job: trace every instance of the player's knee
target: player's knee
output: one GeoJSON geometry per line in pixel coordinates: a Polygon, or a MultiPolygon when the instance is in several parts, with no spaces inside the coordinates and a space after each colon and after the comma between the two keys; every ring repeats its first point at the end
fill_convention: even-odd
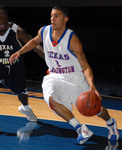
{"type": "Polygon", "coordinates": [[[54,101],[52,97],[49,97],[49,106],[53,113],[54,112],[56,115],[60,116],[59,115],[57,112],[58,106],[57,107],[58,103],[54,101]]]}
{"type": "Polygon", "coordinates": [[[54,109],[55,105],[55,102],[51,96],[49,98],[49,104],[52,109],[54,109]]]}
{"type": "Polygon", "coordinates": [[[60,104],[58,103],[54,100],[53,99],[50,95],[49,100],[49,104],[52,110],[54,111],[58,108],[60,104]]]}

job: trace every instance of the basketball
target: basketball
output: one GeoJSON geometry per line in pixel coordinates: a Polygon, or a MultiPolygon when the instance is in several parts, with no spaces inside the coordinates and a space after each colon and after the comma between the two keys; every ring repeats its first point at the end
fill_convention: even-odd
{"type": "Polygon", "coordinates": [[[101,100],[99,96],[94,92],[92,91],[87,91],[89,92],[85,92],[81,94],[80,95],[77,99],[76,104],[76,106],[78,110],[82,115],[87,116],[93,116],[97,114],[101,111],[101,100]]]}

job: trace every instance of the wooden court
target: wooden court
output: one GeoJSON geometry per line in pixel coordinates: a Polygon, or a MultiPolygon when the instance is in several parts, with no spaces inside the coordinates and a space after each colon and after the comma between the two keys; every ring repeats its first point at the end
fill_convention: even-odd
{"type": "MultiPolygon", "coordinates": [[[[0,93],[0,114],[4,115],[17,116],[26,117],[18,111],[18,107],[20,104],[16,95],[6,94],[0,93]]],[[[29,103],[32,108],[34,112],[40,120],[41,119],[46,119],[58,121],[64,121],[64,120],[56,115],[56,114],[51,111],[46,103],[43,99],[29,97],[29,103]]],[[[73,105],[73,112],[77,119],[81,122],[87,124],[101,126],[105,126],[105,122],[100,118],[96,116],[90,117],[86,117],[81,115],[73,105]]],[[[117,119],[116,120],[118,125],[119,130],[120,129],[122,129],[122,111],[118,110],[107,109],[112,117],[117,119]]],[[[37,97],[43,97],[42,93],[34,92],[29,92],[29,96],[34,95],[37,97]]],[[[0,89],[3,91],[5,91],[5,89],[0,89]]]]}
{"type": "MultiPolygon", "coordinates": [[[[34,135],[29,132],[28,142],[24,143],[20,142],[13,142],[17,140],[17,133],[16,128],[21,126],[25,126],[26,127],[22,127],[22,129],[27,127],[28,122],[25,117],[25,115],[21,114],[18,110],[18,105],[19,107],[20,103],[16,95],[12,93],[9,89],[4,88],[0,88],[0,117],[4,118],[4,115],[6,119],[2,120],[2,124],[3,123],[0,127],[1,131],[0,142],[0,150],[34,150],[32,149],[39,150],[48,150],[50,146],[52,143],[53,137],[58,143],[61,139],[62,137],[65,142],[61,144],[59,150],[64,150],[64,146],[68,150],[73,150],[77,149],[80,150],[84,149],[84,146],[79,146],[74,142],[76,139],[76,135],[70,126],[62,119],[50,110],[50,109],[44,100],[42,92],[29,91],[29,103],[37,117],[38,117],[39,122],[38,123],[38,127],[39,128],[34,130],[34,135]],[[49,134],[51,137],[49,141],[48,139],[48,146],[45,142],[45,138],[43,138],[49,134]],[[41,143],[44,147],[40,149],[40,141],[41,143]],[[6,140],[6,135],[11,138],[8,140],[7,138],[6,140]],[[33,145],[31,144],[35,142],[37,147],[35,147],[34,143],[33,145]],[[41,126],[45,126],[44,131],[41,126]],[[67,136],[62,133],[66,132],[67,136]],[[10,144],[14,143],[14,147],[10,144]],[[38,139],[42,138],[41,141],[38,139]],[[57,128],[57,123],[59,124],[57,128]],[[14,119],[14,121],[10,121],[14,119]],[[24,124],[26,125],[22,125],[22,123],[24,124]],[[10,139],[14,139],[11,141],[10,139]],[[52,133],[57,132],[54,134],[52,133]],[[41,133],[44,132],[43,134],[41,133]],[[58,136],[56,135],[59,134],[58,136]],[[38,133],[37,132],[38,129],[38,133]]],[[[85,144],[86,149],[91,150],[90,148],[94,149],[95,150],[100,150],[105,149],[107,143],[107,139],[106,136],[108,131],[106,129],[106,125],[104,121],[100,118],[96,116],[92,117],[86,117],[81,115],[73,105],[73,112],[77,119],[82,123],[84,123],[91,127],[96,133],[90,141],[90,144],[89,143],[85,144]],[[106,131],[104,135],[104,129],[105,128],[106,131]],[[102,144],[101,148],[97,148],[101,145],[102,144]],[[93,143],[98,143],[96,145],[93,143]],[[93,144],[91,145],[92,142],[93,144]]],[[[118,109],[116,106],[115,109],[107,108],[112,118],[115,118],[117,122],[118,128],[120,132],[120,137],[119,147],[117,146],[116,150],[120,150],[122,147],[122,117],[122,113],[120,105],[122,101],[121,100],[117,100],[113,99],[116,104],[118,103],[118,109]]],[[[58,147],[54,141],[52,148],[55,150],[57,150],[56,146],[58,147]]],[[[112,105],[110,100],[107,100],[106,100],[108,104],[110,102],[110,106],[112,105]]],[[[21,138],[20,141],[22,141],[21,138]]]]}

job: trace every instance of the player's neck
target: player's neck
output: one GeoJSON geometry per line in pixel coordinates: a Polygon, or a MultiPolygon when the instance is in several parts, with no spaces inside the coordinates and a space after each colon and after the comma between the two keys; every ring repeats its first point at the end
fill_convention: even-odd
{"type": "Polygon", "coordinates": [[[66,27],[63,28],[54,30],[52,30],[52,37],[54,41],[58,41],[58,40],[64,32],[66,29],[66,27]]]}

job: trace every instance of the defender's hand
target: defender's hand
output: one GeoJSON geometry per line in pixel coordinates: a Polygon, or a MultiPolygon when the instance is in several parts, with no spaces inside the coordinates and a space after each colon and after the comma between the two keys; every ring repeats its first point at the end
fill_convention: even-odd
{"type": "Polygon", "coordinates": [[[15,52],[17,53],[12,54],[10,58],[9,59],[10,65],[12,65],[12,63],[20,57],[20,56],[19,52],[15,52]]]}

